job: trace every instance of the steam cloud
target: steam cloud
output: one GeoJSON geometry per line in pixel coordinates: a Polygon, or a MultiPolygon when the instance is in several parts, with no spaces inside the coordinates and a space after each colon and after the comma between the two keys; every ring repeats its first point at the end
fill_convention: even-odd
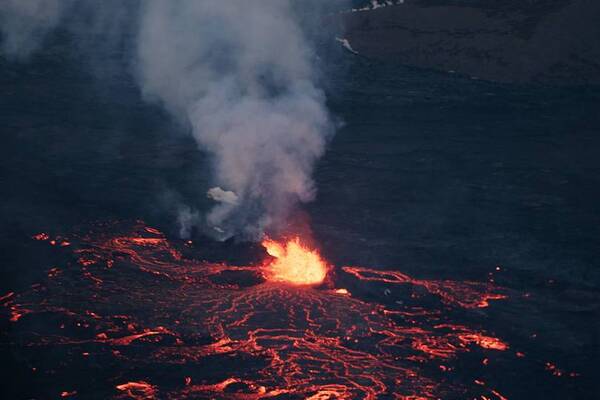
{"type": "Polygon", "coordinates": [[[315,194],[311,174],[315,160],[323,154],[326,135],[332,130],[322,94],[315,86],[311,53],[293,16],[290,2],[283,0],[265,0],[257,2],[212,0],[175,2],[153,1],[144,3],[138,44],[139,76],[144,94],[163,103],[174,114],[189,120],[196,140],[214,159],[214,182],[225,191],[232,191],[238,201],[221,201],[207,215],[208,224],[223,230],[226,237],[239,232],[255,236],[282,223],[296,201],[310,201],[315,194]]]}
{"type": "MultiPolygon", "coordinates": [[[[206,225],[215,236],[223,238],[238,234],[253,237],[282,228],[289,213],[297,203],[314,199],[315,190],[311,175],[316,160],[323,154],[326,141],[333,129],[322,92],[316,85],[315,58],[294,15],[292,0],[264,0],[253,2],[241,0],[209,0],[197,1],[141,0],[138,12],[139,23],[133,60],[135,74],[143,94],[148,101],[160,103],[177,118],[189,125],[198,145],[212,158],[214,187],[206,194],[217,202],[206,216],[206,225]]],[[[9,0],[0,9],[4,53],[22,58],[36,49],[46,32],[56,26],[73,2],[57,0],[9,0]]],[[[178,221],[188,225],[198,220],[194,210],[184,206],[178,221]]],[[[189,234],[189,226],[181,226],[181,233],[189,234]]]]}

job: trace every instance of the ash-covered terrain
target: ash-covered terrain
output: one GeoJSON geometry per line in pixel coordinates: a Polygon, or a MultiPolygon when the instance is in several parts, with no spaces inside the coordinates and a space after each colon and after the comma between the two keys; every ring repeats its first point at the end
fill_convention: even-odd
{"type": "MultiPolygon", "coordinates": [[[[296,3],[306,42],[297,41],[316,70],[310,85],[296,88],[295,94],[308,94],[310,102],[294,103],[295,122],[313,121],[295,107],[306,104],[313,118],[326,111],[333,130],[310,135],[309,157],[295,157],[304,137],[288,143],[280,130],[261,136],[262,120],[286,121],[275,97],[307,74],[284,56],[285,36],[262,30],[271,47],[252,41],[252,50],[239,53],[265,9],[245,19],[226,18],[233,25],[209,23],[220,39],[228,39],[233,27],[239,41],[198,53],[178,42],[181,34],[196,47],[198,24],[158,24],[176,45],[153,34],[144,51],[160,48],[169,56],[149,57],[151,72],[177,71],[153,82],[154,93],[183,108],[174,111],[142,89],[136,67],[139,24],[129,19],[139,4],[205,6],[208,2],[132,2],[126,10],[119,1],[94,2],[0,1],[0,10],[34,4],[79,5],[58,18],[32,18],[48,29],[34,28],[29,56],[17,57],[3,46],[0,55],[0,351],[2,370],[0,397],[10,399],[433,399],[597,399],[600,326],[600,174],[600,90],[596,82],[595,3],[582,1],[413,1],[376,7],[366,2],[337,2],[317,17],[304,1],[296,3]],[[291,235],[245,236],[239,217],[252,208],[241,190],[254,187],[266,203],[272,195],[285,206],[287,189],[306,195],[284,222],[291,235]],[[226,151],[228,163],[253,159],[258,168],[242,166],[240,190],[216,182],[215,150],[226,151]],[[205,147],[207,125],[235,130],[235,150],[205,147]],[[252,82],[240,90],[221,97],[202,97],[206,83],[232,80],[252,82]],[[242,104],[248,91],[257,95],[260,115],[247,130],[242,104]],[[234,224],[207,224],[206,215],[222,205],[234,224]],[[263,62],[266,57],[277,69],[282,62],[295,79],[277,80],[263,62]],[[283,160],[287,171],[283,192],[271,190],[282,177],[269,172],[283,160]],[[214,79],[205,81],[197,68],[207,62],[214,79]],[[243,140],[248,133],[283,145],[243,140]],[[208,112],[214,104],[234,105],[208,112]],[[196,95],[207,101],[194,108],[196,95]]],[[[27,33],[16,19],[0,19],[1,27],[27,33]]],[[[189,22],[194,13],[151,13],[153,18],[175,16],[189,22]]],[[[215,1],[237,16],[229,2],[215,1]]],[[[285,32],[292,25],[274,24],[285,32]]]]}
{"type": "Polygon", "coordinates": [[[344,36],[358,54],[381,60],[394,60],[402,64],[464,74],[471,77],[506,82],[530,82],[560,84],[600,83],[600,3],[590,0],[485,1],[481,0],[449,1],[408,0],[401,4],[367,10],[345,13],[341,17],[345,32],[344,36]]]}

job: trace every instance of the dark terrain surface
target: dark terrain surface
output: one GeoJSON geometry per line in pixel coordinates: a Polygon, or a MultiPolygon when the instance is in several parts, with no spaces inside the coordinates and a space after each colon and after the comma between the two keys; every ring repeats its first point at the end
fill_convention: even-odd
{"type": "Polygon", "coordinates": [[[402,64],[445,71],[451,71],[477,78],[505,82],[572,83],[600,83],[600,3],[593,0],[557,0],[509,1],[451,1],[407,0],[405,4],[368,11],[342,14],[342,19],[345,31],[344,37],[348,39],[353,49],[363,56],[384,60],[394,59],[402,64]]]}
{"type": "MultiPolygon", "coordinates": [[[[90,398],[233,398],[233,393],[272,394],[274,398],[304,398],[321,393],[350,393],[360,399],[381,381],[399,393],[427,398],[597,399],[597,366],[600,359],[600,158],[600,88],[580,83],[595,80],[595,68],[546,69],[564,47],[549,45],[548,59],[541,59],[527,47],[546,40],[537,33],[564,9],[561,1],[539,19],[533,10],[531,29],[504,37],[504,14],[514,15],[514,8],[430,4],[407,5],[348,15],[348,39],[363,58],[333,48],[324,77],[330,108],[343,122],[316,171],[318,199],[305,207],[322,254],[336,267],[331,287],[306,292],[263,286],[249,265],[229,276],[203,262],[224,260],[244,248],[206,243],[189,247],[175,235],[174,205],[187,204],[206,211],[209,172],[206,158],[183,127],[174,123],[164,111],[143,102],[121,52],[108,53],[103,70],[94,70],[71,37],[60,31],[28,65],[0,59],[0,125],[3,141],[0,151],[0,294],[6,312],[1,315],[0,348],[4,370],[2,398],[57,398],[61,395],[90,398]],[[460,30],[465,23],[494,31],[487,40],[457,35],[461,47],[515,46],[537,61],[526,65],[507,47],[504,62],[484,61],[465,50],[448,57],[446,38],[436,47],[441,30],[460,30]],[[389,18],[425,27],[427,18],[408,18],[408,6],[417,13],[449,13],[435,35],[413,34],[410,51],[389,42],[388,32],[377,28],[389,18]],[[493,83],[452,74],[408,67],[403,64],[449,70],[515,84],[493,83]],[[497,294],[504,296],[481,308],[460,297],[497,294]],[[389,379],[389,354],[397,358],[398,380],[389,379]],[[340,365],[360,368],[358,377],[337,372],[340,365]],[[561,78],[560,86],[522,84],[538,78],[545,83],[561,78]],[[277,369],[279,357],[302,372],[277,369]],[[164,232],[164,236],[144,225],[112,222],[140,220],[164,232]],[[349,288],[352,298],[336,296],[330,289],[349,288]],[[343,266],[359,266],[373,270],[362,276],[343,266]],[[47,244],[60,236],[72,242],[64,247],[47,244]],[[275,392],[291,384],[303,389],[297,393],[275,392]],[[255,310],[265,310],[262,319],[244,321],[255,310]],[[316,336],[296,339],[308,324],[316,336]],[[333,376],[313,377],[324,364],[333,376]],[[398,275],[377,275],[377,271],[400,271],[414,279],[398,275]],[[265,325],[278,330],[270,337],[261,330],[265,325]],[[50,238],[32,240],[43,231],[50,238]]],[[[567,5],[576,13],[584,0],[567,5]]],[[[582,18],[592,18],[595,5],[582,18]]]]}

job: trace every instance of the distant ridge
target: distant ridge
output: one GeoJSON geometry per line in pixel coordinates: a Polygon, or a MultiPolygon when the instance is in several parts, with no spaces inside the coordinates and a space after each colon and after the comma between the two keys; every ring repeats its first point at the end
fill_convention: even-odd
{"type": "Polygon", "coordinates": [[[340,14],[345,31],[344,37],[356,52],[370,58],[396,61],[408,65],[460,73],[470,76],[488,80],[506,82],[532,82],[556,84],[575,84],[600,83],[600,0],[542,0],[522,1],[458,0],[453,2],[432,0],[407,0],[404,4],[367,11],[340,14]]]}

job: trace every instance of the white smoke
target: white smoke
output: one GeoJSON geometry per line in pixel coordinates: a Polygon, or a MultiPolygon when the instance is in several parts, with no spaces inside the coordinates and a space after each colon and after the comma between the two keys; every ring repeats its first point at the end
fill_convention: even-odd
{"type": "MultiPolygon", "coordinates": [[[[139,26],[136,41],[136,53],[133,57],[135,74],[146,100],[160,103],[177,118],[189,126],[199,146],[213,160],[213,188],[206,194],[218,202],[206,215],[207,230],[222,238],[238,234],[257,237],[267,230],[275,230],[282,226],[293,207],[314,198],[315,190],[311,175],[316,160],[323,154],[327,138],[333,130],[323,94],[316,84],[315,57],[294,15],[291,0],[263,0],[250,2],[246,0],[141,0],[136,14],[139,20],[131,26],[139,26]]],[[[0,19],[4,52],[15,57],[25,57],[40,45],[45,34],[60,22],[73,0],[3,0],[0,7],[0,19]]],[[[108,13],[119,11],[118,4],[76,2],[80,8],[93,10],[105,20],[108,13]]],[[[190,225],[199,223],[196,213],[192,208],[182,207],[179,223],[183,234],[190,233],[190,225]]]]}
{"type": "Polygon", "coordinates": [[[214,183],[225,190],[234,192],[239,201],[218,203],[207,215],[208,225],[224,229],[224,237],[238,234],[259,235],[265,230],[280,226],[295,203],[313,200],[315,192],[311,176],[314,163],[323,153],[326,140],[332,129],[322,93],[314,84],[313,56],[294,17],[288,0],[263,0],[251,3],[241,0],[170,1],[166,0],[144,1],[138,43],[138,69],[140,84],[147,98],[161,102],[175,115],[190,122],[196,142],[214,159],[214,183]]]}
{"type": "Polygon", "coordinates": [[[185,238],[189,238],[191,235],[191,229],[194,224],[197,223],[199,216],[197,212],[192,210],[189,206],[184,205],[180,205],[178,214],[177,219],[180,237],[185,238]]]}
{"type": "Polygon", "coordinates": [[[218,202],[229,204],[235,206],[238,204],[238,196],[234,192],[230,191],[225,191],[219,187],[215,187],[207,190],[207,197],[208,197],[218,202]]]}

